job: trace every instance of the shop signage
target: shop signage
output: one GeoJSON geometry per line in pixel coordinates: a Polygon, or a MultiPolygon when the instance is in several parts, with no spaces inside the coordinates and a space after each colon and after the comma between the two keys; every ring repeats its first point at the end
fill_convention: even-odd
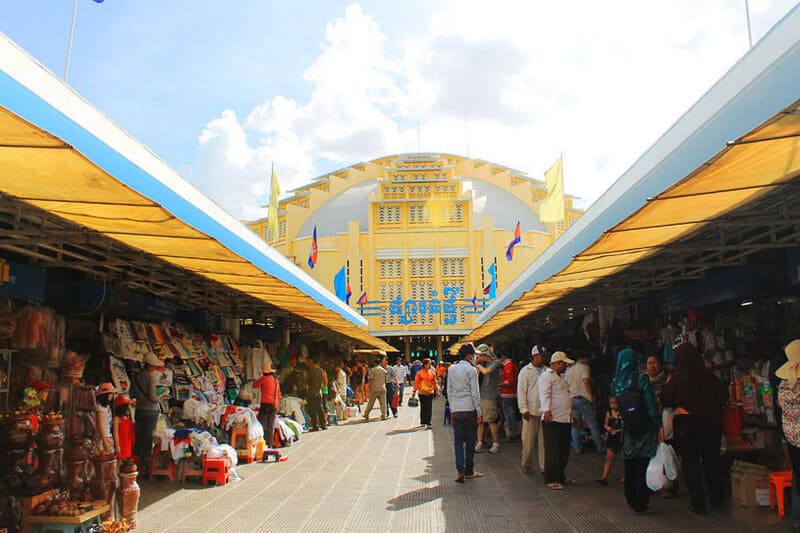
{"type": "Polygon", "coordinates": [[[447,287],[443,289],[443,299],[436,298],[438,295],[438,291],[431,291],[432,298],[427,300],[422,300],[408,299],[404,301],[399,296],[389,302],[389,314],[393,316],[399,316],[399,322],[403,325],[408,325],[413,323],[414,315],[442,315],[444,325],[455,325],[457,322],[457,309],[456,305],[459,289],[452,287],[447,287]]]}

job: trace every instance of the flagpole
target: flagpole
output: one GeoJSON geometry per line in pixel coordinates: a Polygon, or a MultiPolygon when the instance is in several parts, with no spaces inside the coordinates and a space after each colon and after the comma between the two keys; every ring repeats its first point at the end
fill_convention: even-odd
{"type": "Polygon", "coordinates": [[[76,18],[78,4],[78,0],[74,0],[73,10],[71,24],[69,39],[68,44],[65,69],[64,76],[64,81],[67,82],[70,63],[71,51],[74,33],[76,18]]]}
{"type": "Polygon", "coordinates": [[[746,15],[747,21],[748,36],[749,42],[749,47],[752,48],[753,44],[752,40],[751,25],[749,9],[749,1],[745,0],[746,15]]]}

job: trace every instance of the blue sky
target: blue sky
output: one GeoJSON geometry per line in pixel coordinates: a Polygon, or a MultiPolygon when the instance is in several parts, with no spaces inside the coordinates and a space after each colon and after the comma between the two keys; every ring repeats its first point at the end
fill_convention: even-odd
{"type": "MultiPolygon", "coordinates": [[[[253,218],[263,215],[268,169],[275,162],[284,192],[328,171],[388,154],[416,150],[418,124],[424,150],[460,153],[517,168],[537,177],[564,151],[567,192],[580,197],[584,206],[595,199],[748,49],[743,0],[674,1],[624,0],[615,3],[446,0],[408,2],[271,1],[143,0],[79,0],[69,84],[236,217],[253,218]]],[[[63,73],[73,2],[69,0],[0,0],[0,30],[59,76],[63,73]]],[[[750,0],[754,39],[758,39],[795,4],[790,0],[750,0]]]]}

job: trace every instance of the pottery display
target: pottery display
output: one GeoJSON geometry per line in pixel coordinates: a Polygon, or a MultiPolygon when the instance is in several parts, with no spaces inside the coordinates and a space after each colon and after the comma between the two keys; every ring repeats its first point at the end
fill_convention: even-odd
{"type": "Polygon", "coordinates": [[[130,473],[119,473],[120,485],[116,492],[117,504],[119,514],[122,518],[126,519],[131,528],[136,528],[136,517],[140,493],[140,488],[137,482],[138,472],[134,471],[130,473]]]}

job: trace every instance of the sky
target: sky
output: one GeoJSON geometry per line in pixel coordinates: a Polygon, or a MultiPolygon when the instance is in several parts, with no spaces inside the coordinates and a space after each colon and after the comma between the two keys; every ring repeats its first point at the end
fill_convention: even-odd
{"type": "MultiPolygon", "coordinates": [[[[420,151],[461,154],[524,171],[536,179],[563,153],[565,189],[584,209],[594,201],[749,49],[745,0],[644,0],[535,2],[528,0],[439,0],[342,2],[334,0],[221,2],[209,0],[78,0],[68,84],[237,219],[266,217],[270,168],[274,164],[284,194],[328,172],[391,154],[420,151]]],[[[73,0],[0,0],[0,30],[53,72],[63,78],[73,0]]],[[[793,0],[748,0],[754,44],[796,4],[793,0]]]]}

